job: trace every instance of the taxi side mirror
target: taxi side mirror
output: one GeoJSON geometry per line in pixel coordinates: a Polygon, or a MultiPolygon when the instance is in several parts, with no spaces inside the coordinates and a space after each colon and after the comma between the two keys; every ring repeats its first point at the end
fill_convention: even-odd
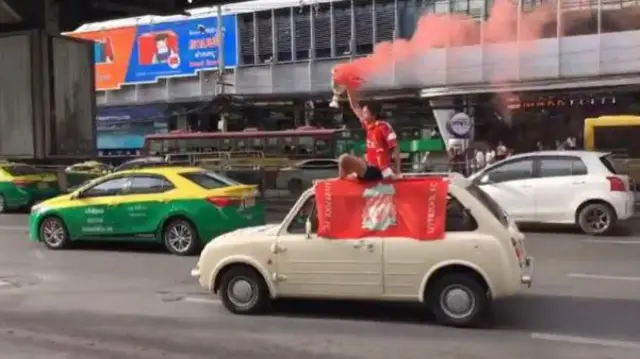
{"type": "Polygon", "coordinates": [[[78,192],[74,192],[76,193],[71,194],[70,199],[73,200],[78,200],[76,199],[80,198],[80,193],[78,192]]]}
{"type": "Polygon", "coordinates": [[[490,179],[490,178],[489,174],[484,174],[480,179],[480,183],[483,184],[489,184],[493,182],[490,179]]]}

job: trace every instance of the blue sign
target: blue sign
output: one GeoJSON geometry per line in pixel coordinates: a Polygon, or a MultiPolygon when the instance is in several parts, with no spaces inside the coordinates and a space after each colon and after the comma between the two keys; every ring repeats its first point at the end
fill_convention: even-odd
{"type": "MultiPolygon", "coordinates": [[[[156,82],[159,78],[189,76],[195,75],[198,71],[218,69],[220,50],[217,32],[217,17],[209,17],[172,22],[144,25],[138,26],[126,76],[125,83],[135,83],[156,82]]],[[[224,67],[234,68],[237,64],[237,19],[235,15],[228,15],[223,17],[223,39],[224,67]]]]}
{"type": "Polygon", "coordinates": [[[97,122],[101,123],[105,121],[130,121],[153,120],[165,120],[167,117],[166,112],[169,107],[165,104],[160,104],[158,105],[128,106],[116,107],[106,107],[98,109],[97,122]]]}
{"type": "Polygon", "coordinates": [[[167,117],[165,113],[168,107],[165,103],[161,105],[126,106],[120,107],[108,107],[99,109],[97,119],[97,146],[98,150],[137,150],[143,148],[145,135],[167,132],[167,117]]]}

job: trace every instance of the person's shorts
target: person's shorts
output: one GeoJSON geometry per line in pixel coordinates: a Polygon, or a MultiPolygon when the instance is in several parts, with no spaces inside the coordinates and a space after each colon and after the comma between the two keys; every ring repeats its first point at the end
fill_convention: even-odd
{"type": "Polygon", "coordinates": [[[367,167],[363,176],[359,177],[360,180],[367,181],[375,181],[382,180],[383,176],[381,170],[375,166],[367,165],[367,167]]]}

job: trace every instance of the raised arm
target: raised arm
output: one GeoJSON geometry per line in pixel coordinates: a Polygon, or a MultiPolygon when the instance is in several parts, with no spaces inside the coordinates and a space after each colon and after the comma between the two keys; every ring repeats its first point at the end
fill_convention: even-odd
{"type": "Polygon", "coordinates": [[[361,123],[363,123],[364,119],[363,110],[357,98],[356,94],[348,90],[347,89],[347,93],[350,106],[355,115],[357,116],[361,123]]]}

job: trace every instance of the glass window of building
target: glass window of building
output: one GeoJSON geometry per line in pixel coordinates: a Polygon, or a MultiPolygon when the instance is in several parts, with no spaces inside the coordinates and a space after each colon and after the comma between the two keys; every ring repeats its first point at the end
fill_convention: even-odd
{"type": "Polygon", "coordinates": [[[301,6],[295,10],[294,15],[295,23],[296,53],[296,58],[299,60],[304,60],[309,59],[309,52],[311,47],[310,18],[312,10],[312,6],[301,6]]]}
{"type": "Polygon", "coordinates": [[[356,34],[355,41],[356,49],[356,54],[370,54],[373,50],[373,6],[369,3],[367,4],[360,4],[354,8],[356,23],[355,21],[356,34]]]}
{"type": "Polygon", "coordinates": [[[334,8],[334,19],[333,17],[335,31],[336,51],[336,56],[346,56],[351,54],[351,13],[350,2],[338,2],[333,4],[334,8]]]}
{"type": "Polygon", "coordinates": [[[331,3],[326,4],[315,4],[311,7],[314,9],[313,14],[314,14],[313,18],[315,29],[315,56],[318,58],[327,58],[331,56],[331,7],[331,3]]]}
{"type": "Polygon", "coordinates": [[[254,42],[253,13],[248,13],[246,14],[238,14],[238,33],[240,45],[240,58],[241,64],[248,65],[252,65],[256,63],[256,60],[254,54],[254,42]]]}
{"type": "Polygon", "coordinates": [[[292,61],[292,53],[291,48],[292,42],[291,19],[291,11],[290,7],[285,9],[279,9],[275,10],[275,17],[277,40],[277,46],[278,52],[276,56],[277,61],[292,61]]]}
{"type": "Polygon", "coordinates": [[[269,63],[273,61],[273,46],[272,17],[271,19],[272,11],[264,11],[257,14],[258,26],[258,51],[259,63],[269,63]]]}

